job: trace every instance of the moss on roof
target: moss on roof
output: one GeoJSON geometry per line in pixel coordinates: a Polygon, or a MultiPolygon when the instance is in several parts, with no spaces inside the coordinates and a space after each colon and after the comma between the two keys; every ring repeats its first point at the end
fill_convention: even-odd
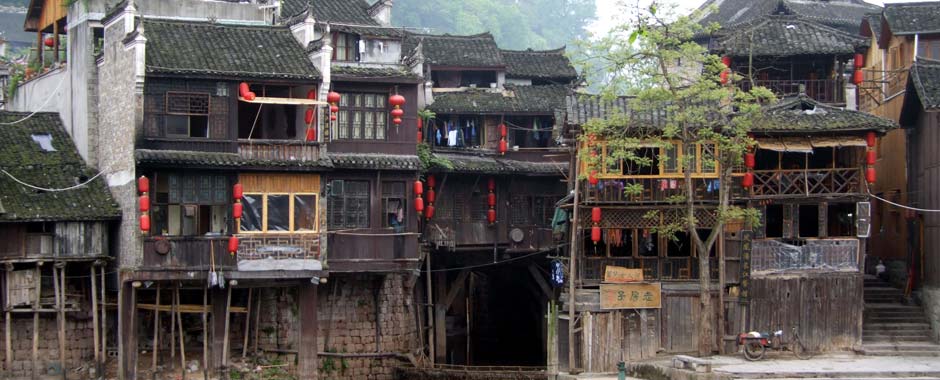
{"type": "Polygon", "coordinates": [[[722,30],[721,35],[716,42],[718,50],[738,56],[746,56],[752,54],[756,56],[831,55],[849,55],[868,45],[869,41],[859,36],[850,34],[798,16],[767,16],[757,20],[722,30]]]}
{"type": "Polygon", "coordinates": [[[488,67],[501,68],[505,66],[505,62],[493,36],[489,33],[483,33],[475,35],[459,36],[446,34],[442,35],[419,34],[407,33],[402,48],[403,54],[411,54],[420,45],[422,54],[428,64],[440,66],[475,67],[488,67]]]}
{"type": "Polygon", "coordinates": [[[565,47],[557,49],[541,51],[537,51],[530,49],[522,51],[506,50],[501,50],[501,53],[507,66],[507,77],[514,78],[555,80],[568,81],[575,79],[578,74],[565,55],[565,47]]]}
{"type": "MultiPolygon", "coordinates": [[[[98,173],[87,166],[79,154],[56,113],[38,113],[15,125],[0,125],[0,168],[22,181],[38,187],[59,189],[71,187],[86,182],[98,173]],[[49,135],[53,151],[45,151],[35,139],[33,135],[49,135]]],[[[114,219],[120,217],[120,212],[103,179],[99,177],[85,185],[71,190],[51,192],[36,190],[18,183],[5,174],[0,174],[0,200],[4,212],[0,214],[0,221],[66,221],[114,219]]],[[[30,114],[24,113],[0,111],[0,123],[8,123],[26,118],[30,114]]]]}
{"type": "Polygon", "coordinates": [[[565,98],[571,88],[565,85],[519,86],[511,86],[507,85],[504,91],[497,92],[487,89],[474,89],[458,92],[440,93],[434,94],[434,103],[428,106],[430,110],[440,114],[510,114],[514,113],[527,114],[553,114],[556,109],[565,109],[565,98]]]}
{"type": "Polygon", "coordinates": [[[885,19],[892,34],[897,35],[926,34],[924,33],[940,33],[940,2],[936,1],[931,2],[915,3],[904,3],[886,4],[883,13],[885,19]]]}
{"type": "Polygon", "coordinates": [[[776,132],[821,133],[838,132],[871,131],[885,132],[897,128],[897,124],[893,121],[862,112],[827,106],[816,101],[805,95],[801,95],[796,97],[785,99],[774,105],[766,107],[762,112],[762,117],[755,123],[754,132],[776,132]]]}

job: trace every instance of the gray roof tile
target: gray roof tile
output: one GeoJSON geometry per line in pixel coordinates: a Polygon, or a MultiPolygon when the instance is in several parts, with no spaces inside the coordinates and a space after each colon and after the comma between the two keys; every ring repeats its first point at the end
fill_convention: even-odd
{"type": "Polygon", "coordinates": [[[571,89],[566,85],[518,86],[507,86],[504,92],[496,92],[486,89],[469,90],[460,92],[438,93],[434,95],[434,103],[430,104],[427,108],[439,114],[450,114],[523,113],[554,114],[555,110],[565,108],[565,97],[571,89]]]}
{"type": "Polygon", "coordinates": [[[576,78],[578,74],[565,55],[565,47],[559,49],[542,51],[537,51],[530,49],[522,51],[506,50],[500,50],[504,60],[507,65],[507,77],[513,78],[557,80],[570,81],[576,78]]]}
{"type": "Polygon", "coordinates": [[[411,54],[420,43],[422,47],[422,53],[428,64],[440,66],[479,67],[489,67],[500,68],[505,66],[505,62],[493,36],[489,33],[484,33],[466,36],[421,34],[407,33],[402,48],[403,54],[411,54]]]}
{"type": "Polygon", "coordinates": [[[846,55],[855,53],[860,47],[867,46],[869,41],[859,36],[853,35],[797,16],[768,16],[752,22],[724,29],[716,42],[716,49],[739,56],[745,56],[751,54],[758,56],[827,55],[832,54],[846,55]]]}
{"type": "Polygon", "coordinates": [[[931,1],[933,2],[911,3],[902,3],[886,4],[883,13],[892,34],[897,35],[923,34],[926,33],[940,33],[940,1],[931,1]]]}
{"type": "Polygon", "coordinates": [[[568,171],[568,161],[548,162],[534,162],[513,160],[487,155],[458,154],[446,153],[433,153],[437,157],[447,160],[453,165],[452,169],[435,167],[430,169],[431,171],[442,172],[494,174],[519,174],[542,175],[566,175],[568,171]]]}
{"type": "Polygon", "coordinates": [[[910,80],[922,105],[925,110],[935,110],[940,109],[940,61],[936,61],[920,58],[915,62],[911,68],[910,80]]]}
{"type": "Polygon", "coordinates": [[[731,27],[737,24],[751,22],[772,14],[786,14],[797,15],[852,34],[858,34],[861,21],[865,14],[879,11],[880,7],[867,3],[862,0],[708,0],[699,9],[705,9],[712,6],[717,6],[717,11],[706,15],[702,21],[707,24],[716,22],[723,27],[731,27]]]}

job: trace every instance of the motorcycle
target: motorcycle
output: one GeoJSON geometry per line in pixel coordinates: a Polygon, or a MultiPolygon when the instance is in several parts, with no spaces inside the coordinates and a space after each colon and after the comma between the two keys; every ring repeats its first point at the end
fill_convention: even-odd
{"type": "Polygon", "coordinates": [[[799,338],[797,331],[798,327],[794,326],[792,330],[792,339],[785,341],[783,330],[776,330],[773,334],[753,331],[748,333],[741,333],[738,337],[738,345],[742,346],[744,355],[747,360],[754,361],[761,360],[768,349],[780,351],[786,350],[793,352],[796,357],[802,359],[809,359],[811,356],[799,338]]]}

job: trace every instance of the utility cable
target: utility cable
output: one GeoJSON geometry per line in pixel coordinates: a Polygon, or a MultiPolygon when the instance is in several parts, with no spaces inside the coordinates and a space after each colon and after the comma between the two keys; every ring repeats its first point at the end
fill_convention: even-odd
{"type": "Polygon", "coordinates": [[[56,87],[52,92],[53,95],[47,97],[44,103],[40,106],[34,111],[26,116],[18,120],[11,122],[0,122],[0,125],[14,125],[22,122],[27,120],[31,118],[35,115],[43,110],[55,96],[61,86],[65,81],[61,79],[56,87]]]}

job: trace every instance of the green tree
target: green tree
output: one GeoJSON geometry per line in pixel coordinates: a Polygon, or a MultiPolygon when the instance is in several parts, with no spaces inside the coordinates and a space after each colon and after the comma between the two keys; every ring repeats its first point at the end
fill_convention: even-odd
{"type": "MultiPolygon", "coordinates": [[[[593,171],[618,162],[637,167],[653,165],[655,160],[639,150],[652,145],[685,153],[658,157],[659,162],[675,161],[676,175],[684,180],[679,194],[666,200],[673,205],[649,213],[647,217],[659,218],[663,213],[674,212],[673,223],[665,222],[655,231],[674,240],[680,231],[688,235],[698,258],[701,318],[698,339],[699,354],[708,356],[716,345],[713,317],[715,313],[709,293],[710,277],[709,254],[728,221],[743,219],[752,225],[758,224],[758,211],[739,207],[731,203],[733,167],[742,163],[743,155],[755,142],[747,134],[759,119],[761,106],[775,101],[773,94],[765,88],[756,88],[748,92],[740,91],[731,83],[722,83],[721,73],[728,69],[717,56],[709,54],[707,48],[694,41],[694,37],[712,31],[718,25],[706,28],[695,22],[700,14],[676,16],[673,9],[664,10],[655,2],[648,9],[632,9],[636,19],[618,27],[610,36],[581,45],[586,57],[577,62],[584,71],[600,71],[602,96],[608,98],[625,94],[634,95],[629,112],[604,119],[593,119],[586,124],[580,137],[584,149],[579,149],[579,159],[593,171]],[[719,201],[714,210],[717,220],[708,236],[703,238],[697,233],[702,222],[697,217],[697,210],[707,209],[701,199],[697,199],[692,173],[698,164],[718,167],[719,201]],[[701,145],[717,147],[717,154],[704,154],[696,157],[696,148],[701,145]],[[607,147],[607,156],[596,154],[601,140],[607,147]]],[[[644,192],[642,181],[624,189],[628,196],[644,192]]]]}
{"type": "Polygon", "coordinates": [[[510,49],[543,49],[556,48],[584,38],[587,34],[585,28],[595,15],[595,0],[519,0],[515,1],[495,0],[396,0],[393,10],[393,23],[400,26],[426,28],[436,34],[448,33],[453,34],[474,34],[488,31],[492,33],[500,47],[510,49]]]}

